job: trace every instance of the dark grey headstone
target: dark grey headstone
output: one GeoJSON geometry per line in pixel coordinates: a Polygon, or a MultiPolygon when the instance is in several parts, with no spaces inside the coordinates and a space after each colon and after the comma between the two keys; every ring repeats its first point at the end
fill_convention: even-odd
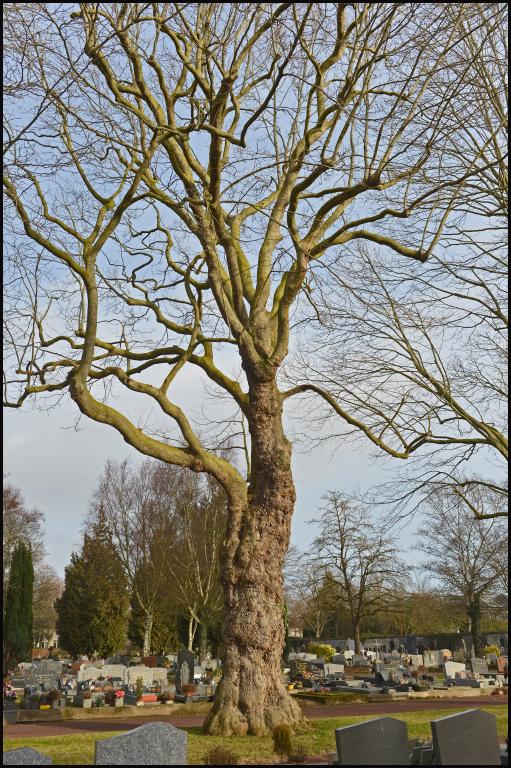
{"type": "Polygon", "coordinates": [[[97,740],[95,744],[95,765],[187,765],[187,733],[167,723],[161,722],[151,722],[120,735],[107,739],[97,740]]]}
{"type": "Polygon", "coordinates": [[[3,752],[3,765],[52,765],[52,759],[35,749],[25,747],[12,750],[7,752],[3,752]]]}
{"type": "Polygon", "coordinates": [[[485,674],[489,674],[488,664],[486,659],[482,659],[473,657],[470,661],[472,672],[485,675],[485,674]]]}
{"type": "Polygon", "coordinates": [[[495,716],[480,710],[474,709],[431,721],[435,762],[439,765],[500,765],[500,750],[495,716]]]}
{"type": "Polygon", "coordinates": [[[185,684],[194,682],[194,657],[193,653],[185,649],[179,650],[177,661],[177,668],[175,680],[176,692],[178,693],[182,693],[182,686],[185,684]]]}
{"type": "Polygon", "coordinates": [[[341,728],[335,729],[336,742],[339,765],[409,765],[409,757],[407,727],[404,722],[390,717],[383,717],[377,719],[341,728]]]}

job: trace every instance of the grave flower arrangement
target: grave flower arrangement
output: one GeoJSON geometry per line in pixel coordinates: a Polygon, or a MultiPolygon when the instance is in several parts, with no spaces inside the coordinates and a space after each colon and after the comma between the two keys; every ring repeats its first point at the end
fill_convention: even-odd
{"type": "Polygon", "coordinates": [[[99,695],[101,696],[98,696],[93,700],[92,705],[95,708],[99,708],[104,707],[106,703],[105,698],[103,695],[99,695]]]}
{"type": "Polygon", "coordinates": [[[163,692],[158,695],[158,700],[163,703],[166,703],[173,700],[174,698],[173,694],[172,694],[168,692],[163,692]]]}
{"type": "Polygon", "coordinates": [[[196,686],[192,683],[187,683],[182,686],[183,693],[187,696],[192,696],[196,691],[196,686]]]}
{"type": "Polygon", "coordinates": [[[3,687],[3,698],[9,700],[13,701],[16,700],[17,696],[16,691],[9,685],[3,687]]]}
{"type": "Polygon", "coordinates": [[[124,698],[125,694],[126,693],[122,690],[117,690],[114,695],[116,699],[119,699],[124,698]]]}

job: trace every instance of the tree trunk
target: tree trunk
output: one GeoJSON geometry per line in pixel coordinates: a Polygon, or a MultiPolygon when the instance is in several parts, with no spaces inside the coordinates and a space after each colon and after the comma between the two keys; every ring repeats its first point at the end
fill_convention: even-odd
{"type": "Polygon", "coordinates": [[[193,644],[197,628],[197,623],[194,618],[190,614],[188,625],[188,650],[191,651],[193,650],[193,644]]]}
{"type": "Polygon", "coordinates": [[[468,611],[473,650],[474,657],[480,657],[482,652],[482,647],[483,647],[481,635],[480,620],[481,615],[480,600],[478,596],[474,596],[471,600],[468,606],[468,611]]]}
{"type": "Polygon", "coordinates": [[[361,649],[360,632],[360,625],[357,621],[353,625],[354,638],[355,646],[355,653],[360,654],[361,649]]]}
{"type": "Polygon", "coordinates": [[[198,649],[199,661],[201,665],[206,658],[208,646],[208,629],[206,621],[202,620],[199,626],[199,638],[198,649]]]}
{"type": "Polygon", "coordinates": [[[142,655],[143,657],[147,657],[150,653],[151,647],[151,640],[153,621],[153,617],[152,613],[148,613],[145,617],[144,624],[144,633],[142,655]]]}
{"type": "Polygon", "coordinates": [[[216,693],[214,704],[203,726],[207,733],[221,735],[263,734],[280,724],[298,725],[305,722],[300,707],[289,695],[284,685],[281,664],[284,641],[282,566],[289,542],[291,518],[295,500],[295,493],[290,466],[291,450],[282,428],[282,400],[273,380],[249,385],[251,409],[249,420],[252,445],[252,468],[247,504],[233,498],[229,499],[229,523],[222,553],[221,574],[225,605],[222,651],[222,679],[216,693]]]}

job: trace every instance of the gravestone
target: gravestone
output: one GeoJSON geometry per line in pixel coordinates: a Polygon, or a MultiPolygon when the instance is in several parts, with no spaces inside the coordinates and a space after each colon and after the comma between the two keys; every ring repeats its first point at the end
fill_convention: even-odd
{"type": "Polygon", "coordinates": [[[152,667],[153,679],[153,683],[163,684],[167,682],[167,678],[168,672],[167,668],[161,667],[152,667]]]}
{"type": "Polygon", "coordinates": [[[148,686],[152,685],[153,681],[153,669],[143,666],[135,666],[127,668],[125,675],[125,680],[128,684],[135,685],[138,678],[142,677],[144,686],[148,686]]]}
{"type": "Polygon", "coordinates": [[[344,673],[344,665],[335,663],[325,663],[324,668],[325,675],[334,675],[337,673],[344,673]]]}
{"type": "Polygon", "coordinates": [[[484,675],[489,674],[488,664],[486,659],[482,659],[474,657],[470,661],[471,668],[473,673],[481,674],[484,675]]]}
{"type": "Polygon", "coordinates": [[[341,653],[338,653],[333,655],[332,659],[332,663],[336,664],[345,665],[346,663],[346,659],[345,655],[341,653]]]}
{"type": "Polygon", "coordinates": [[[108,677],[112,677],[121,678],[124,682],[125,672],[128,667],[122,664],[106,663],[101,669],[102,676],[108,677]]]}
{"type": "Polygon", "coordinates": [[[422,655],[420,654],[410,654],[408,658],[409,658],[409,662],[411,665],[415,667],[424,666],[424,660],[422,655]]]}
{"type": "Polygon", "coordinates": [[[461,663],[452,661],[448,661],[444,663],[445,677],[453,678],[457,675],[455,673],[466,672],[466,667],[464,663],[461,663]]]}
{"type": "Polygon", "coordinates": [[[152,722],[117,736],[96,741],[95,746],[95,765],[187,765],[187,733],[170,724],[161,722],[152,722]]]}
{"type": "Polygon", "coordinates": [[[409,757],[407,727],[404,722],[390,717],[382,717],[377,719],[341,728],[335,729],[338,764],[343,765],[409,765],[409,757]]]}
{"type": "Polygon", "coordinates": [[[508,657],[506,656],[501,656],[497,657],[497,667],[499,674],[503,674],[503,675],[507,676],[508,672],[508,657]]]}
{"type": "Polygon", "coordinates": [[[424,650],[423,655],[424,661],[424,665],[426,668],[435,667],[439,667],[443,665],[444,661],[443,652],[436,650],[424,650]]]}
{"type": "Polygon", "coordinates": [[[352,665],[355,666],[365,666],[369,665],[369,661],[368,660],[365,656],[357,654],[354,654],[352,660],[352,665]]]}
{"type": "Polygon", "coordinates": [[[431,725],[435,758],[435,763],[439,765],[500,765],[500,751],[497,732],[496,717],[481,710],[474,709],[431,721],[431,725]]]}
{"type": "Polygon", "coordinates": [[[52,759],[35,749],[25,747],[9,751],[3,753],[3,765],[52,765],[52,759]]]}
{"type": "Polygon", "coordinates": [[[82,682],[88,680],[96,679],[103,674],[102,673],[101,668],[90,665],[80,670],[77,673],[77,681],[82,682]]]}
{"type": "Polygon", "coordinates": [[[181,695],[183,685],[194,682],[194,658],[193,653],[185,649],[181,649],[178,654],[176,676],[175,678],[176,692],[181,695]]]}
{"type": "Polygon", "coordinates": [[[410,758],[410,765],[432,765],[433,757],[434,756],[433,747],[430,745],[420,745],[413,748],[410,758]]]}

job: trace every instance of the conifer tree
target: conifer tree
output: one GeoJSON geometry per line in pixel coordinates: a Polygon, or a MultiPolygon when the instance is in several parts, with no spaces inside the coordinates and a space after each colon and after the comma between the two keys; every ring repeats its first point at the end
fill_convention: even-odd
{"type": "Polygon", "coordinates": [[[21,541],[15,548],[12,555],[4,618],[4,667],[7,668],[11,664],[31,660],[32,640],[32,604],[34,575],[31,548],[21,541]]]}
{"type": "Polygon", "coordinates": [[[109,655],[121,649],[125,643],[129,603],[126,582],[121,562],[113,544],[104,515],[100,512],[89,533],[85,533],[81,553],[72,555],[71,563],[66,569],[64,593],[56,603],[58,618],[57,627],[62,647],[74,655],[81,653],[105,655],[109,655]]]}

